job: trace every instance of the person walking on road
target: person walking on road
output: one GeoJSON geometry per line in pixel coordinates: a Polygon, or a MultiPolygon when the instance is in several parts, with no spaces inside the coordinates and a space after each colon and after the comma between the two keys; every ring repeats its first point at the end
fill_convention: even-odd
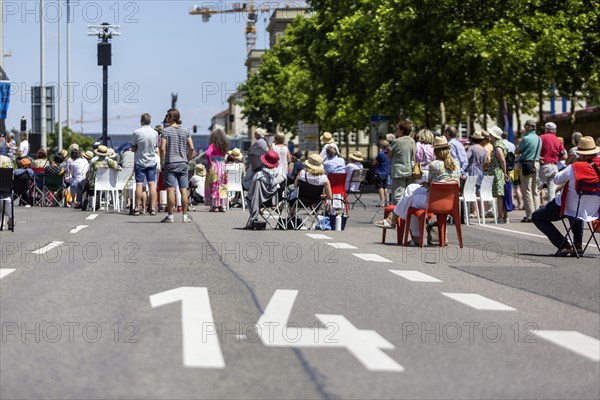
{"type": "Polygon", "coordinates": [[[136,209],[133,214],[138,215],[143,214],[146,207],[144,203],[143,188],[145,180],[148,186],[150,215],[156,215],[156,175],[157,169],[156,154],[158,134],[154,129],[150,127],[151,117],[148,113],[144,113],[140,119],[141,127],[133,132],[131,144],[132,144],[131,150],[135,153],[134,158],[134,170],[136,185],[135,193],[136,205],[136,209]]]}
{"type": "Polygon", "coordinates": [[[490,129],[490,142],[493,146],[493,149],[490,166],[488,170],[488,175],[494,176],[492,190],[492,194],[497,200],[499,218],[497,220],[498,223],[507,223],[508,217],[505,201],[505,185],[510,179],[507,169],[506,158],[508,151],[502,139],[502,131],[499,127],[495,126],[490,129]]]}
{"type": "Polygon", "coordinates": [[[190,133],[188,129],[181,127],[180,112],[176,109],[170,109],[167,114],[166,121],[171,125],[163,130],[160,147],[161,169],[163,171],[167,193],[167,216],[160,222],[170,223],[174,222],[173,212],[176,200],[175,195],[175,191],[178,185],[181,194],[182,212],[182,222],[187,223],[191,222],[187,214],[188,208],[188,161],[193,156],[194,146],[190,133]]]}
{"type": "Polygon", "coordinates": [[[539,208],[539,197],[537,196],[538,186],[537,182],[539,170],[539,162],[542,144],[541,140],[536,133],[536,123],[534,119],[529,119],[524,123],[525,133],[516,150],[516,154],[520,156],[520,178],[526,215],[520,222],[532,222],[531,216],[535,210],[539,208]]]}
{"type": "Polygon", "coordinates": [[[560,160],[565,160],[567,156],[564,146],[556,136],[556,125],[552,122],[545,123],[545,133],[541,137],[541,145],[539,179],[539,187],[547,186],[548,194],[548,202],[552,201],[556,195],[556,186],[554,183],[554,178],[558,172],[558,168],[557,165],[560,160]]]}

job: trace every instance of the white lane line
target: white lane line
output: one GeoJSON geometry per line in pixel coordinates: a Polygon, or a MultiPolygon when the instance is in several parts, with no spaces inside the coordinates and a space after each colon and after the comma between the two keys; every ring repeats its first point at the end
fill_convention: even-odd
{"type": "Polygon", "coordinates": [[[357,249],[357,247],[351,245],[346,243],[325,243],[328,245],[338,249],[357,249]]]}
{"type": "Polygon", "coordinates": [[[480,225],[480,227],[482,227],[499,230],[502,231],[524,235],[541,238],[546,239],[547,239],[547,237],[543,235],[534,234],[520,231],[503,228],[501,228],[489,225],[485,224],[487,225],[480,225]]]}
{"type": "Polygon", "coordinates": [[[93,220],[97,218],[98,216],[98,214],[93,214],[89,215],[86,219],[87,220],[93,220]]]}
{"type": "Polygon", "coordinates": [[[352,253],[355,256],[365,261],[377,262],[381,262],[392,263],[392,261],[382,257],[376,254],[353,253],[352,253]]]}
{"type": "Polygon", "coordinates": [[[88,225],[78,225],[78,226],[70,231],[71,234],[73,234],[77,233],[82,230],[88,227],[88,225]]]}
{"type": "Polygon", "coordinates": [[[477,294],[469,293],[442,293],[443,295],[462,303],[475,309],[480,310],[503,311],[517,311],[513,308],[504,304],[477,294]]]}
{"type": "Polygon", "coordinates": [[[334,238],[332,238],[326,235],[322,234],[305,234],[309,237],[313,239],[328,239],[330,240],[334,238]]]}
{"type": "Polygon", "coordinates": [[[3,268],[1,269],[0,270],[0,279],[1,279],[7,276],[16,270],[14,269],[9,269],[3,268]]]}
{"type": "Polygon", "coordinates": [[[43,254],[59,246],[65,242],[57,241],[53,241],[44,247],[39,249],[32,252],[32,254],[43,254]]]}
{"type": "Polygon", "coordinates": [[[596,362],[600,362],[600,341],[596,339],[576,331],[563,331],[541,330],[539,331],[530,331],[535,335],[540,337],[561,347],[565,348],[591,360],[596,362]]]}
{"type": "Polygon", "coordinates": [[[408,270],[389,270],[389,271],[410,281],[415,282],[433,282],[437,283],[442,281],[438,279],[418,271],[408,270]]]}

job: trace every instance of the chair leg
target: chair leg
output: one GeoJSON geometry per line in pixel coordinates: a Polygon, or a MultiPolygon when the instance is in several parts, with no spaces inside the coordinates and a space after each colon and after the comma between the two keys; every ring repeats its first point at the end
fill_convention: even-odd
{"type": "Polygon", "coordinates": [[[397,230],[396,228],[397,234],[397,244],[400,245],[403,243],[402,241],[405,228],[405,220],[398,217],[397,220],[397,230]]]}
{"type": "Polygon", "coordinates": [[[438,230],[438,237],[441,248],[445,246],[445,242],[447,225],[447,214],[436,214],[438,230]]]}
{"type": "Polygon", "coordinates": [[[457,235],[459,242],[459,246],[462,250],[463,246],[462,231],[462,230],[461,226],[460,221],[458,221],[460,222],[455,224],[457,235]]]}
{"type": "Polygon", "coordinates": [[[497,203],[497,199],[495,199],[492,203],[493,207],[494,221],[495,224],[498,224],[498,220],[497,209],[498,211],[497,203]]]}
{"type": "Polygon", "coordinates": [[[0,219],[0,231],[2,231],[4,226],[4,222],[5,212],[7,202],[6,200],[2,200],[2,213],[0,219]]]}
{"type": "Polygon", "coordinates": [[[427,214],[423,212],[422,216],[418,217],[419,227],[419,238],[420,240],[419,247],[423,248],[424,246],[424,238],[426,230],[427,218],[427,214]]]}

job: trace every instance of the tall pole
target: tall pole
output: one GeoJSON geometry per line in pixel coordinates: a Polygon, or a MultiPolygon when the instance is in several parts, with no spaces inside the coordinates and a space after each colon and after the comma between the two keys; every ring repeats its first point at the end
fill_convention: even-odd
{"type": "Polygon", "coordinates": [[[108,146],[108,135],[107,131],[108,123],[108,65],[103,65],[103,105],[102,128],[102,141],[103,145],[108,146]]]}
{"type": "Polygon", "coordinates": [[[47,148],[46,109],[45,77],[45,41],[44,0],[40,0],[40,49],[40,114],[41,126],[40,130],[41,136],[41,148],[45,149],[47,148]]]}
{"type": "Polygon", "coordinates": [[[3,24],[4,24],[3,20],[4,20],[3,0],[0,0],[0,66],[4,67],[3,61],[4,57],[4,29],[3,24]]]}
{"type": "Polygon", "coordinates": [[[66,52],[67,73],[66,80],[67,78],[66,87],[67,92],[66,125],[70,127],[71,119],[71,104],[73,100],[71,97],[71,71],[70,48],[70,37],[71,39],[70,30],[71,21],[70,8],[70,0],[67,0],[67,16],[66,37],[67,35],[66,52]]]}
{"type": "Polygon", "coordinates": [[[57,27],[58,25],[58,46],[57,50],[58,56],[58,70],[57,93],[56,97],[57,105],[57,121],[58,123],[57,152],[61,151],[63,147],[62,120],[61,106],[62,100],[61,59],[62,55],[61,48],[61,33],[62,29],[61,24],[61,14],[62,16],[60,1],[58,3],[59,10],[57,27]]]}

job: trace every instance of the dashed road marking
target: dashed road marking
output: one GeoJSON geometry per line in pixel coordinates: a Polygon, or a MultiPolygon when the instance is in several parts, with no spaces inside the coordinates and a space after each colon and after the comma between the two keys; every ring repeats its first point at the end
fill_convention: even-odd
{"type": "Polygon", "coordinates": [[[408,270],[389,270],[389,271],[410,281],[415,282],[425,282],[438,283],[443,281],[418,271],[408,270]]]}
{"type": "Polygon", "coordinates": [[[79,232],[84,229],[88,227],[88,225],[78,225],[78,226],[70,231],[71,234],[74,234],[79,232]]]}
{"type": "Polygon", "coordinates": [[[520,231],[503,228],[501,228],[489,225],[480,225],[480,227],[483,227],[513,233],[515,233],[523,235],[547,239],[547,237],[543,235],[534,234],[520,231]]]}
{"type": "Polygon", "coordinates": [[[93,220],[97,218],[98,216],[98,214],[93,214],[89,215],[86,219],[87,220],[93,220]]]}
{"type": "Polygon", "coordinates": [[[550,342],[574,352],[595,362],[600,362],[600,341],[596,339],[576,331],[563,331],[541,330],[539,331],[532,331],[532,333],[550,342]]]}
{"type": "Polygon", "coordinates": [[[0,270],[0,279],[1,279],[7,276],[13,272],[15,271],[15,269],[11,269],[3,268],[1,269],[0,270]]]}
{"type": "Polygon", "coordinates": [[[65,242],[57,241],[53,241],[44,247],[39,249],[32,252],[34,254],[43,254],[57,247],[58,247],[65,242]]]}
{"type": "Polygon", "coordinates": [[[355,253],[353,253],[353,255],[365,261],[377,262],[381,262],[392,263],[392,261],[380,256],[376,254],[355,253]]]}
{"type": "Polygon", "coordinates": [[[346,243],[325,243],[328,245],[338,249],[357,249],[357,247],[351,245],[346,243]]]}
{"type": "Polygon", "coordinates": [[[513,308],[504,304],[477,294],[469,293],[442,293],[443,295],[462,303],[475,309],[479,310],[502,311],[517,311],[513,308]]]}
{"type": "Polygon", "coordinates": [[[313,239],[321,239],[319,240],[328,239],[330,240],[334,238],[332,238],[326,235],[322,234],[305,234],[309,237],[313,239]]]}

